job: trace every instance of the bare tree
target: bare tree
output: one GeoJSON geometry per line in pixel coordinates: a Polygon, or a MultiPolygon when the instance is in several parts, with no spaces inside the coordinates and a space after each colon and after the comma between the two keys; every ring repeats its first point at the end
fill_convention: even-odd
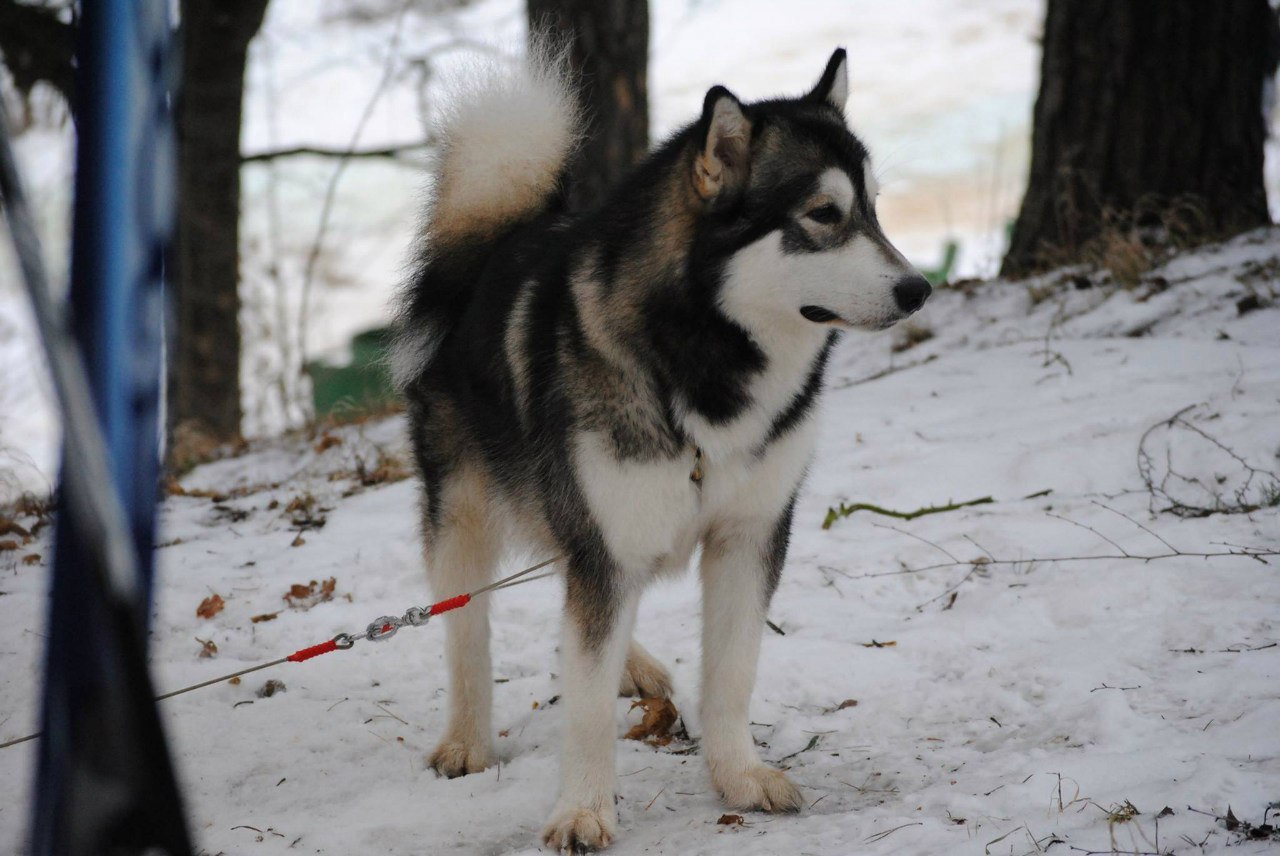
{"type": "Polygon", "coordinates": [[[1207,3],[1200,0],[1049,0],[1045,23],[1040,91],[1035,107],[1030,179],[1001,273],[1014,276],[1079,258],[1106,228],[1136,229],[1188,241],[1224,236],[1269,223],[1262,171],[1266,128],[1262,100],[1267,79],[1275,73],[1280,37],[1276,15],[1266,0],[1207,3]]]}
{"type": "MultiPolygon", "coordinates": [[[[245,68],[249,44],[263,21],[268,0],[181,0],[182,87],[178,113],[178,232],[173,297],[175,320],[169,364],[168,402],[169,424],[176,437],[191,431],[216,442],[238,437],[241,426],[240,378],[239,273],[240,139],[245,68]]],[[[175,442],[177,457],[184,443],[175,442]]]]}
{"type": "Polygon", "coordinates": [[[649,15],[648,0],[527,0],[527,13],[531,32],[546,32],[554,39],[569,42],[570,65],[577,76],[580,103],[590,124],[587,137],[570,171],[569,204],[576,211],[593,205],[647,153],[649,140],[647,86],[649,15]]]}

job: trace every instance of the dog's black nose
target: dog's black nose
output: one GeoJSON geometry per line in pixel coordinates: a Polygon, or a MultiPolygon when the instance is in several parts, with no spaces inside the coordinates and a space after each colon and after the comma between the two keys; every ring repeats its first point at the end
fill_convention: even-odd
{"type": "Polygon", "coordinates": [[[930,295],[932,290],[927,280],[922,276],[914,274],[899,281],[893,288],[893,293],[897,304],[902,311],[910,313],[919,309],[930,295]]]}

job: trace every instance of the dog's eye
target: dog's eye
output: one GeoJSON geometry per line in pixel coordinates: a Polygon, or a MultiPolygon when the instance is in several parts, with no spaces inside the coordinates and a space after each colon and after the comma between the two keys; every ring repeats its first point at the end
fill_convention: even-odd
{"type": "Polygon", "coordinates": [[[821,224],[830,225],[838,223],[842,217],[842,211],[834,204],[829,203],[818,207],[808,212],[805,216],[809,219],[821,224]]]}

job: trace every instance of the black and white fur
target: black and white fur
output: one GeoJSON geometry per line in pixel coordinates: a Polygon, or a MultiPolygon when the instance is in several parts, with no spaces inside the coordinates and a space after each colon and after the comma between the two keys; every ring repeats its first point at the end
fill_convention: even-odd
{"type": "MultiPolygon", "coordinates": [[[[559,799],[544,830],[544,841],[556,851],[602,848],[616,835],[614,751],[617,692],[670,693],[668,674],[631,638],[639,596],[656,575],[683,570],[699,545],[703,594],[702,749],[714,784],[731,808],[790,812],[803,803],[791,779],[761,762],[748,728],[748,709],[767,608],[784,565],[795,498],[814,450],[814,411],[828,354],[839,329],[883,330],[920,307],[930,288],[884,237],[876,219],[875,184],[866,150],[845,124],[847,77],[844,49],[835,51],[815,88],[803,97],[744,104],[722,86],[708,91],[701,117],[661,145],[595,211],[566,216],[560,182],[582,130],[559,63],[542,51],[518,74],[472,84],[450,116],[419,263],[403,299],[392,369],[407,402],[415,454],[423,481],[422,524],[430,580],[441,597],[486,584],[509,543],[561,556],[567,594],[562,643],[565,723],[559,799]]],[[[449,777],[481,770],[494,762],[487,602],[483,598],[447,617],[451,721],[430,763],[449,777]]]]}

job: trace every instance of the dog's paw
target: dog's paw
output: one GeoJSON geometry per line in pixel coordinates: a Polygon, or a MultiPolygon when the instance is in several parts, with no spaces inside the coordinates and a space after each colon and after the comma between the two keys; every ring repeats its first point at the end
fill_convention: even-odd
{"type": "Polygon", "coordinates": [[[494,763],[495,757],[491,748],[485,745],[448,738],[444,738],[437,746],[429,757],[428,762],[431,768],[441,775],[452,778],[483,771],[494,763]]]}
{"type": "Polygon", "coordinates": [[[772,812],[790,812],[799,811],[803,804],[803,796],[798,786],[782,771],[760,764],[739,773],[719,777],[715,783],[729,807],[741,810],[758,810],[772,812]]]}
{"type": "Polygon", "coordinates": [[[633,646],[627,657],[620,684],[619,695],[623,697],[656,698],[671,698],[673,691],[673,684],[669,673],[659,662],[638,646],[633,646]]]}
{"type": "Polygon", "coordinates": [[[544,845],[558,853],[587,853],[602,849],[612,841],[617,832],[616,814],[612,806],[601,810],[578,806],[556,807],[542,834],[544,845]]]}

